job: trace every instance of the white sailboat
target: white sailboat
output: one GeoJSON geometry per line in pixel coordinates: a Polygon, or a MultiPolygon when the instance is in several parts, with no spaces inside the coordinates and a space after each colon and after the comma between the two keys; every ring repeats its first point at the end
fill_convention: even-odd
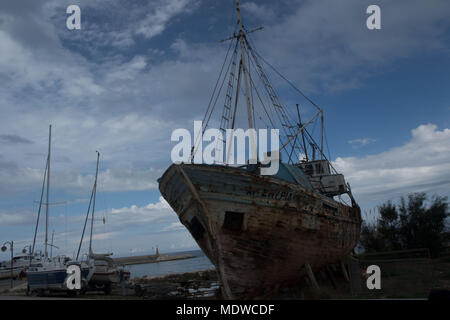
{"type": "MultiPolygon", "coordinates": [[[[85,222],[78,250],[77,255],[77,260],[79,256],[84,235],[91,210],[91,204],[92,206],[91,223],[90,227],[89,250],[88,259],[87,261],[95,266],[95,270],[85,290],[102,290],[107,294],[111,293],[112,285],[120,283],[121,279],[127,281],[130,277],[130,272],[127,270],[116,265],[111,257],[112,253],[99,254],[93,252],[92,245],[95,210],[96,196],[100,154],[97,150],[97,159],[95,179],[86,216],[85,222]]],[[[102,223],[105,223],[104,218],[102,223]]]]}
{"type": "Polygon", "coordinates": [[[19,278],[24,278],[26,275],[26,270],[29,266],[31,261],[34,257],[28,251],[24,249],[21,255],[16,255],[12,260],[0,262],[0,280],[14,278],[12,279],[19,278]]]}
{"type": "Polygon", "coordinates": [[[65,291],[68,293],[74,293],[74,290],[70,290],[67,286],[66,280],[68,276],[67,269],[70,265],[77,265],[81,268],[82,286],[85,286],[92,276],[93,272],[95,268],[91,265],[77,261],[73,261],[68,257],[64,255],[60,255],[53,257],[49,256],[48,248],[51,246],[48,242],[49,205],[50,177],[51,142],[51,124],[49,127],[49,135],[48,154],[41,197],[40,207],[39,209],[31,255],[34,255],[35,246],[43,195],[44,186],[46,185],[46,201],[45,206],[46,210],[45,221],[45,249],[43,257],[32,259],[26,272],[27,280],[27,295],[35,292],[39,294],[48,291],[65,291]]]}

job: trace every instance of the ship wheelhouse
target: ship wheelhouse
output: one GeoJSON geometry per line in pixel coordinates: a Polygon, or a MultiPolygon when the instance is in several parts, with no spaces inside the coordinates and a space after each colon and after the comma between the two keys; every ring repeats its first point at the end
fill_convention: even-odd
{"type": "Polygon", "coordinates": [[[303,161],[297,164],[296,166],[301,168],[304,173],[305,173],[314,189],[327,196],[331,197],[341,195],[349,192],[348,188],[345,181],[343,174],[332,173],[330,166],[329,160],[315,160],[313,161],[303,161]]]}

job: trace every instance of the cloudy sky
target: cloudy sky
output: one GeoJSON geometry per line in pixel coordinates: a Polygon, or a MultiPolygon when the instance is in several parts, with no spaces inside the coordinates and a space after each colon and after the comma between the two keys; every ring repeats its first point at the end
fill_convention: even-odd
{"type": "MultiPolygon", "coordinates": [[[[55,231],[56,252],[73,254],[79,240],[95,172],[96,150],[102,152],[96,210],[97,217],[106,217],[106,224],[96,220],[94,248],[97,252],[113,250],[116,255],[151,253],[157,245],[163,252],[196,249],[195,243],[159,193],[156,181],[170,164],[171,132],[177,128],[193,128],[193,121],[202,119],[229,44],[218,42],[232,35],[236,19],[233,0],[88,0],[2,0],[0,8],[0,241],[15,240],[17,251],[31,243],[46,160],[49,124],[52,124],[52,162],[50,202],[61,203],[50,208],[50,231],[55,231]],[[66,7],[75,3],[81,7],[81,30],[67,30],[66,7]]],[[[276,1],[241,1],[245,24],[249,29],[264,25],[264,29],[251,35],[258,52],[324,109],[328,143],[335,166],[344,173],[351,185],[356,199],[366,211],[385,201],[412,192],[426,191],[431,194],[450,195],[450,3],[446,0],[391,0],[381,1],[351,0],[280,0],[276,1]],[[381,9],[382,30],[368,30],[366,8],[377,3],[381,9]]],[[[44,228],[40,224],[38,246],[42,248],[44,228]]],[[[7,259],[8,253],[0,253],[0,259],[7,259]]]]}

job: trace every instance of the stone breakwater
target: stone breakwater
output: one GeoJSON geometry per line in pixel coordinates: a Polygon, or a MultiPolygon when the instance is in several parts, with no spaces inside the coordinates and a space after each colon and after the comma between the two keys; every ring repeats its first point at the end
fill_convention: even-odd
{"type": "Polygon", "coordinates": [[[161,262],[186,259],[195,258],[195,256],[190,254],[172,255],[168,255],[165,254],[161,255],[147,255],[137,256],[125,257],[113,258],[114,262],[118,265],[128,265],[143,264],[161,262]]]}

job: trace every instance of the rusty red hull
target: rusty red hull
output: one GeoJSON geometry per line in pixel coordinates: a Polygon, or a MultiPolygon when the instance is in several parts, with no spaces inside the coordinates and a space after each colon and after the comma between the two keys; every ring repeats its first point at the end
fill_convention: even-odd
{"type": "Polygon", "coordinates": [[[271,298],[280,286],[289,285],[298,281],[304,276],[304,264],[309,263],[314,271],[330,263],[336,262],[351,252],[359,238],[361,222],[359,206],[349,207],[297,185],[271,177],[257,175],[244,170],[225,166],[187,165],[171,165],[160,180],[160,191],[210,260],[215,265],[221,279],[224,298],[236,299],[271,298]]]}

